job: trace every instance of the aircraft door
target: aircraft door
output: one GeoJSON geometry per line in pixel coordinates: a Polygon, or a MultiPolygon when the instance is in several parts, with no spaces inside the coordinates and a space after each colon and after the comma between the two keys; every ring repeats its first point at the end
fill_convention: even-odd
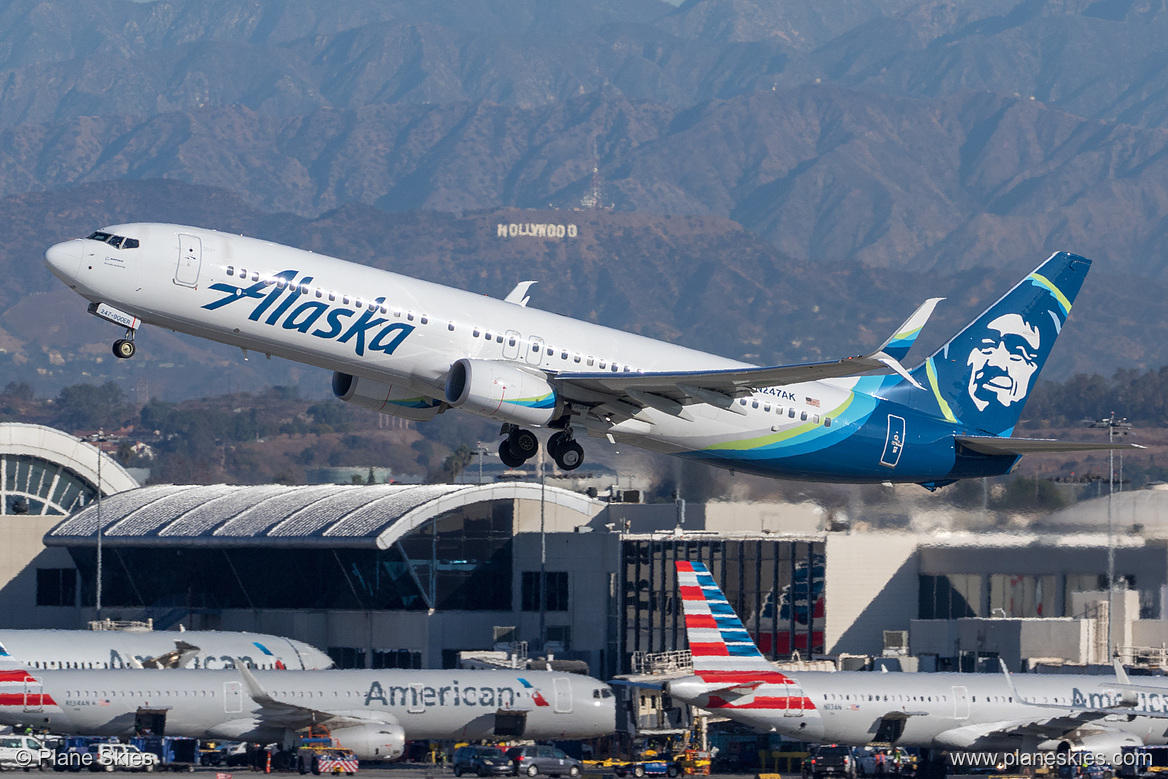
{"type": "Polygon", "coordinates": [[[784,710],[784,717],[803,717],[804,695],[802,689],[797,684],[787,684],[785,693],[786,697],[786,707],[784,710]]]}
{"type": "Polygon", "coordinates": [[[176,284],[193,288],[197,286],[201,264],[201,240],[196,236],[184,234],[179,234],[179,254],[174,282],[176,284]]]}
{"type": "Polygon", "coordinates": [[[533,365],[539,365],[542,359],[544,352],[544,344],[543,339],[533,336],[525,346],[526,351],[525,358],[527,362],[533,365]]]}
{"type": "Polygon", "coordinates": [[[43,688],[41,682],[26,676],[24,685],[23,711],[31,713],[43,711],[43,688]]]}
{"type": "Polygon", "coordinates": [[[960,720],[969,718],[970,709],[968,692],[966,687],[962,686],[953,686],[952,690],[954,697],[954,718],[960,720]]]}
{"type": "Polygon", "coordinates": [[[525,352],[527,344],[518,332],[513,330],[507,330],[504,335],[504,342],[502,355],[504,359],[517,360],[522,359],[526,357],[525,352]]]}
{"type": "Polygon", "coordinates": [[[137,710],[135,714],[134,731],[136,735],[151,735],[160,737],[165,735],[167,710],[149,709],[142,708],[137,710]]]}
{"type": "Polygon", "coordinates": [[[224,683],[224,711],[227,713],[238,713],[242,711],[242,681],[229,681],[224,683]]]}
{"type": "Polygon", "coordinates": [[[906,427],[904,418],[889,414],[885,447],[880,461],[881,465],[891,468],[895,468],[903,449],[905,439],[906,427]]]}
{"type": "Polygon", "coordinates": [[[569,679],[561,677],[554,678],[554,711],[557,713],[570,713],[572,710],[572,698],[571,683],[569,679]]]}

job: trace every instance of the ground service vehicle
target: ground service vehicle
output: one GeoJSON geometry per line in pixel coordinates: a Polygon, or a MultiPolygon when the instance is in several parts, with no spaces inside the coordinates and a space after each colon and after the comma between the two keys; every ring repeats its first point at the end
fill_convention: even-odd
{"type": "Polygon", "coordinates": [[[454,774],[457,778],[464,773],[472,773],[482,777],[497,775],[511,775],[514,771],[514,763],[499,747],[479,745],[465,745],[457,748],[454,752],[452,760],[452,766],[454,774]]]}
{"type": "Polygon", "coordinates": [[[518,746],[507,750],[507,755],[512,761],[516,775],[536,776],[542,775],[578,777],[583,769],[583,764],[560,750],[550,746],[518,746]]]}
{"type": "Polygon", "coordinates": [[[826,776],[841,776],[854,779],[856,775],[856,761],[852,747],[835,744],[822,746],[811,757],[809,768],[811,779],[821,779],[826,776]]]}
{"type": "Polygon", "coordinates": [[[23,735],[8,735],[0,738],[0,769],[23,769],[27,772],[31,768],[40,768],[42,763],[40,755],[41,750],[44,746],[41,741],[31,736],[23,735]]]}

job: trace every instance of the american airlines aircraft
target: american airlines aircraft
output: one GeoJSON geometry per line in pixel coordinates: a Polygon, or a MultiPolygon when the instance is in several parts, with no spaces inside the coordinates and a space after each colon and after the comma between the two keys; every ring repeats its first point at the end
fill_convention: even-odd
{"type": "Polygon", "coordinates": [[[148,727],[154,734],[289,744],[310,726],[317,735],[323,731],[364,759],[393,759],[402,753],[405,740],[519,737],[535,739],[590,738],[611,733],[615,726],[615,700],[608,685],[589,677],[543,671],[466,670],[390,670],[252,671],[241,665],[234,670],[0,670],[0,724],[30,726],[60,734],[128,737],[148,727]]]}
{"type": "Polygon", "coordinates": [[[527,281],[500,300],[252,238],[178,225],[139,223],[112,226],[48,248],[44,259],[54,274],[91,303],[89,311],[125,329],[112,348],[120,359],[134,355],[134,335],[144,322],[262,353],[330,369],[338,398],[379,412],[423,421],[453,407],[503,422],[500,458],[512,467],[536,455],[540,441],[528,427],[551,429],[546,451],[561,469],[572,470],[584,460],[576,431],[738,470],[773,476],[845,482],[917,482],[931,489],[960,479],[1005,474],[1025,453],[1108,448],[1107,444],[1009,438],[1091,263],[1066,252],[1055,254],[912,372],[900,365],[937,301],[929,300],[875,353],[837,361],[770,367],[759,367],[527,307],[527,281]],[[878,369],[891,375],[858,376],[878,369]]]}
{"type": "Polygon", "coordinates": [[[1113,763],[1124,746],[1168,744],[1168,678],[1143,677],[1134,685],[1117,664],[1115,678],[1088,675],[829,672],[781,672],[762,655],[706,567],[699,562],[676,562],[694,675],[668,681],[664,687],[676,699],[761,730],[780,733],[795,739],[856,745],[879,743],[948,750],[1091,753],[1113,763]]]}
{"type": "Polygon", "coordinates": [[[220,631],[184,631],[180,632],[121,630],[96,631],[84,630],[14,630],[0,630],[0,660],[14,660],[32,669],[80,669],[162,667],[171,668],[233,668],[237,659],[254,668],[311,670],[331,668],[333,663],[330,657],[320,650],[303,642],[268,634],[220,631]]]}

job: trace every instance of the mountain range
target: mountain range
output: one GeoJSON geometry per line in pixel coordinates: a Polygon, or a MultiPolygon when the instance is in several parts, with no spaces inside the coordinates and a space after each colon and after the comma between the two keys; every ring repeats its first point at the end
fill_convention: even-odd
{"type": "Polygon", "coordinates": [[[10,227],[0,250],[0,367],[46,392],[70,382],[117,378],[172,397],[301,381],[302,368],[242,358],[223,347],[148,331],[132,364],[112,364],[106,333],[38,262],[47,244],[119,221],[168,220],[252,234],[501,296],[521,279],[540,279],[532,304],[760,363],[849,355],[876,344],[925,296],[951,295],[924,339],[934,343],[1053,251],[1065,248],[1097,261],[1048,372],[1053,376],[1167,364],[1164,303],[1168,282],[1168,13],[1164,0],[881,0],[832,0],[811,4],[742,0],[690,0],[678,6],[652,0],[501,0],[492,3],[275,0],[13,0],[0,9],[0,211],[10,227]],[[500,239],[498,223],[571,223],[580,229],[575,240],[500,239]]]}

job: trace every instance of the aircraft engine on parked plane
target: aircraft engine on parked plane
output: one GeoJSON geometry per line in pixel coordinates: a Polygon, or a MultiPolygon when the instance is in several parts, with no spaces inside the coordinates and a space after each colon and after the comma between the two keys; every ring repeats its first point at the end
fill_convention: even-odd
{"type": "Polygon", "coordinates": [[[439,413],[442,407],[441,401],[425,396],[404,385],[382,383],[340,372],[333,372],[332,387],[335,396],[343,401],[382,413],[417,421],[429,421],[439,413]]]}
{"type": "Polygon", "coordinates": [[[387,723],[378,724],[372,723],[361,726],[331,729],[331,736],[337,744],[354,752],[360,760],[393,760],[404,753],[405,734],[404,729],[399,725],[387,723]]]}
{"type": "Polygon", "coordinates": [[[1053,740],[1040,743],[1039,750],[1053,749],[1060,753],[1069,752],[1073,754],[1092,753],[1098,761],[1117,766],[1121,764],[1124,748],[1144,747],[1144,741],[1131,734],[1117,729],[1107,729],[1087,733],[1078,737],[1053,740]]]}
{"type": "Polygon", "coordinates": [[[490,418],[523,425],[543,426],[559,416],[561,409],[557,394],[542,372],[535,373],[506,362],[463,358],[453,364],[446,380],[446,402],[453,407],[490,418]]]}

